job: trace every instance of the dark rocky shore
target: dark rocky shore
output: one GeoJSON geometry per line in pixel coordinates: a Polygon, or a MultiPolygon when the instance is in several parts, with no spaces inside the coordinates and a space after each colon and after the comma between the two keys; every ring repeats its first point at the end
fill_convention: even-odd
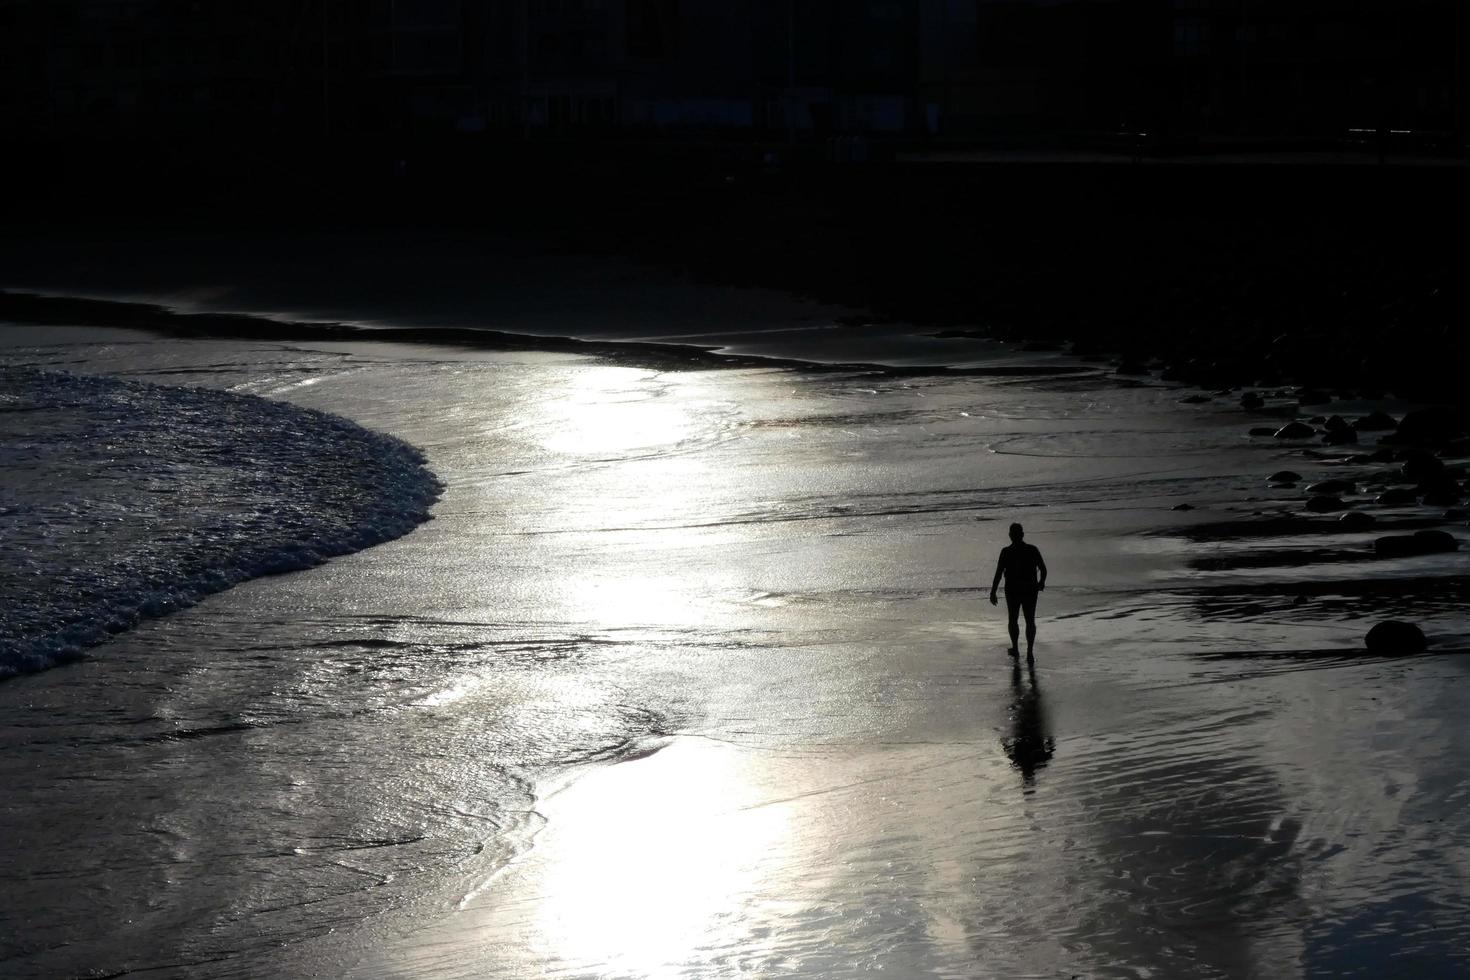
{"type": "Polygon", "coordinates": [[[1112,163],[976,162],[888,162],[843,166],[821,163],[812,152],[729,144],[592,144],[546,142],[406,149],[380,145],[223,153],[207,146],[104,153],[95,147],[56,148],[14,179],[28,191],[12,210],[3,233],[15,243],[36,227],[135,225],[143,234],[176,226],[365,229],[452,227],[524,240],[529,248],[631,256],[710,282],[778,288],[910,323],[935,336],[983,335],[1110,360],[1125,374],[1151,374],[1211,388],[1297,385],[1330,393],[1395,394],[1408,401],[1465,403],[1464,365],[1470,353],[1467,222],[1470,198],[1458,192],[1467,169],[1451,161],[1435,165],[1271,163],[1150,160],[1112,163]]]}
{"type": "MultiPolygon", "coordinates": [[[[1110,356],[1125,374],[1149,373],[1207,387],[1296,385],[1374,395],[1390,392],[1413,402],[1464,401],[1470,296],[1465,285],[1464,205],[1454,195],[1462,168],[1418,168],[1168,165],[913,165],[892,167],[878,176],[842,173],[808,174],[732,195],[721,208],[691,208],[688,222],[670,233],[655,222],[632,225],[636,248],[705,277],[786,288],[922,325],[939,336],[978,333],[1030,345],[1068,344],[1077,354],[1110,356]]],[[[592,234],[588,247],[607,247],[592,234]]]]}

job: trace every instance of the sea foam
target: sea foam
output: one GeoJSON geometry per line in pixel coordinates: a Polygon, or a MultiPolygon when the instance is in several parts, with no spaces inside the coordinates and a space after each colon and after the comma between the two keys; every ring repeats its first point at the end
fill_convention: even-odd
{"type": "Polygon", "coordinates": [[[248,395],[0,366],[0,677],[52,667],[144,619],[175,611],[250,578],[304,568],[399,536],[426,520],[442,488],[416,448],[326,413],[248,395]]]}

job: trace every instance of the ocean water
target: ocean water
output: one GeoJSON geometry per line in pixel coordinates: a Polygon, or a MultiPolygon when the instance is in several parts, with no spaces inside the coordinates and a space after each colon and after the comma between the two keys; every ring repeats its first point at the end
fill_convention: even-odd
{"type": "Polygon", "coordinates": [[[0,677],[53,666],[147,617],[163,615],[249,578],[300,569],[405,533],[424,519],[439,488],[415,449],[333,416],[269,400],[200,388],[165,386],[57,371],[0,367],[0,515],[5,519],[0,551],[0,677]]]}
{"type": "MultiPolygon", "coordinates": [[[[1295,525],[1253,538],[1215,532],[1218,523],[1301,513],[1302,492],[1267,487],[1273,469],[1340,475],[1356,464],[1243,436],[1250,421],[1227,400],[1181,407],[1179,392],[1087,371],[1005,379],[743,369],[672,372],[559,355],[367,344],[260,344],[53,331],[19,337],[3,353],[7,383],[6,453],[33,433],[55,492],[87,505],[44,514],[51,538],[92,535],[109,499],[138,506],[131,488],[170,478],[204,508],[152,519],[150,534],[34,559],[79,575],[117,555],[162,577],[181,568],[160,541],[233,553],[316,534],[321,555],[392,538],[287,575],[256,578],[130,626],[70,663],[0,683],[1,972],[16,976],[859,976],[1458,976],[1467,969],[1466,673],[1462,559],[1374,562],[1366,534],[1295,525]],[[985,601],[995,556],[1016,519],[1051,566],[1034,672],[1006,659],[1003,615],[985,601]],[[1362,633],[1389,613],[1423,623],[1437,653],[1406,661],[1362,656],[1362,633]],[[264,517],[245,534],[212,504],[228,499],[264,517]],[[198,429],[158,432],[188,406],[198,429]]],[[[7,497],[6,545],[41,526],[7,497]]],[[[114,608],[54,598],[55,618],[114,608]]],[[[45,498],[7,468],[5,492],[45,498]]]]}

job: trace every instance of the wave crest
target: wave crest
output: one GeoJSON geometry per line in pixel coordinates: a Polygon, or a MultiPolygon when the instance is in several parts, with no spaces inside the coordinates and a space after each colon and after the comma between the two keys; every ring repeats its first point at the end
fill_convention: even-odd
{"type": "Polygon", "coordinates": [[[0,678],[54,666],[146,618],[167,614],[251,578],[305,568],[401,536],[424,521],[442,489],[418,449],[330,414],[250,395],[0,366],[0,678]]]}

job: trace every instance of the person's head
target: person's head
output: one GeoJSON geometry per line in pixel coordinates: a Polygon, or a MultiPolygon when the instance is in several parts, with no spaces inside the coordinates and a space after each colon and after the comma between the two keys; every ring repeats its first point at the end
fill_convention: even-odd
{"type": "Polygon", "coordinates": [[[1016,543],[1020,543],[1024,536],[1024,529],[1020,523],[1011,523],[1009,530],[1009,535],[1012,541],[1016,543]]]}

